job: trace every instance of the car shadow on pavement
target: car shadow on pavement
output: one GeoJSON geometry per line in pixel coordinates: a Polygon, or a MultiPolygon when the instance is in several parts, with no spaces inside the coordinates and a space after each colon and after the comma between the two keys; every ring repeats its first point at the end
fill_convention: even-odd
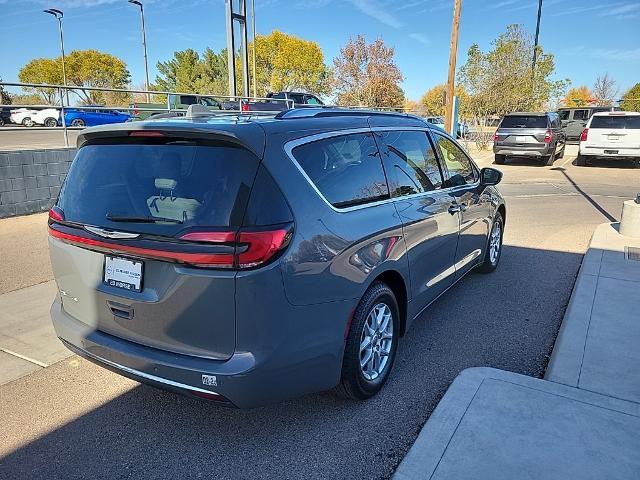
{"type": "MultiPolygon", "coordinates": [[[[583,255],[504,245],[500,267],[491,275],[472,273],[447,292],[418,318],[400,344],[394,369],[384,389],[376,397],[364,402],[348,402],[325,392],[254,410],[236,410],[139,385],[87,412],[73,405],[73,398],[99,397],[103,380],[118,382],[120,378],[84,361],[74,371],[57,373],[63,386],[45,381],[47,369],[2,387],[3,412],[14,423],[34,432],[37,438],[0,458],[0,477],[37,479],[106,478],[253,478],[389,478],[414,441],[421,428],[454,378],[466,367],[489,366],[538,377],[544,373],[583,255]],[[71,414],[76,418],[61,425],[47,418],[71,414]],[[23,394],[32,388],[41,399],[23,394]],[[69,400],[51,399],[58,394],[69,400]]],[[[17,431],[13,443],[18,444],[30,434],[17,431]]]]}

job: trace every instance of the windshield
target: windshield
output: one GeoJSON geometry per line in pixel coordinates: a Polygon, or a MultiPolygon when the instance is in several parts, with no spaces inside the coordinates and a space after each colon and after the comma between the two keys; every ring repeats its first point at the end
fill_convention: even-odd
{"type": "Polygon", "coordinates": [[[114,145],[89,145],[80,149],[70,169],[59,196],[58,205],[63,211],[66,221],[136,232],[172,236],[182,229],[194,226],[240,226],[248,195],[257,169],[258,159],[245,149],[231,146],[201,146],[189,144],[171,145],[146,145],[118,144],[114,145]]]}
{"type": "Polygon", "coordinates": [[[510,115],[505,117],[500,124],[500,128],[547,128],[547,116],[510,115]]]}

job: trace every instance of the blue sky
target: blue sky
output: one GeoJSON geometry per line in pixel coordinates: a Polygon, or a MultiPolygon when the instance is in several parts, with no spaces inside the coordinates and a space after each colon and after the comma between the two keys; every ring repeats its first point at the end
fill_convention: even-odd
{"type": "MultiPolygon", "coordinates": [[[[453,0],[256,0],[257,32],[264,34],[276,29],[319,42],[329,64],[349,38],[362,32],[370,42],[378,36],[395,49],[397,62],[405,77],[403,86],[408,97],[417,100],[428,87],[445,81],[453,0]]],[[[65,11],[64,24],[66,50],[93,48],[117,55],[127,61],[134,85],[142,85],[144,72],[138,10],[124,0],[0,0],[0,18],[3,24],[3,42],[0,51],[0,76],[6,81],[16,81],[19,68],[34,57],[53,57],[59,54],[57,27],[54,18],[41,12],[43,8],[59,8],[65,11]]],[[[585,84],[592,86],[597,75],[607,72],[616,80],[622,93],[640,80],[640,0],[544,0],[540,41],[545,50],[556,54],[556,78],[570,78],[574,86],[585,84]]],[[[200,51],[209,46],[216,50],[225,47],[224,0],[142,0],[145,5],[149,61],[153,81],[156,61],[169,59],[175,50],[190,48],[200,51]]],[[[465,61],[467,48],[477,42],[483,49],[511,23],[519,23],[534,32],[538,0],[463,0],[458,61],[459,66],[465,61]]]]}

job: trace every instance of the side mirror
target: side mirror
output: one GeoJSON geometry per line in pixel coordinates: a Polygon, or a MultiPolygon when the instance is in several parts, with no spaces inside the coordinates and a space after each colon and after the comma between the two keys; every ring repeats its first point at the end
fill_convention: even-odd
{"type": "Polygon", "coordinates": [[[502,179],[503,173],[500,171],[493,168],[486,167],[481,169],[480,174],[481,179],[480,181],[482,186],[490,186],[497,185],[502,179]]]}

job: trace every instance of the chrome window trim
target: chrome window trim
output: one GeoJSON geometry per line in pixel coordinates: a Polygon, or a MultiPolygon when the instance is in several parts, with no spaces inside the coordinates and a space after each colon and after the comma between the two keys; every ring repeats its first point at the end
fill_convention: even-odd
{"type": "MultiPolygon", "coordinates": [[[[313,181],[307,174],[295,158],[292,152],[296,147],[328,138],[353,134],[370,133],[374,133],[378,131],[422,131],[428,134],[433,130],[427,127],[399,127],[376,127],[370,128],[366,127],[353,129],[335,130],[330,131],[298,138],[285,143],[284,148],[286,154],[317,195],[334,211],[340,213],[344,213],[403,200],[429,196],[435,194],[449,193],[468,188],[477,188],[480,184],[479,180],[473,184],[469,184],[445,188],[398,197],[391,197],[387,199],[355,205],[350,207],[340,208],[333,206],[317,187],[313,181]]],[[[470,160],[476,172],[478,172],[477,165],[461,147],[463,152],[470,160]]]]}

